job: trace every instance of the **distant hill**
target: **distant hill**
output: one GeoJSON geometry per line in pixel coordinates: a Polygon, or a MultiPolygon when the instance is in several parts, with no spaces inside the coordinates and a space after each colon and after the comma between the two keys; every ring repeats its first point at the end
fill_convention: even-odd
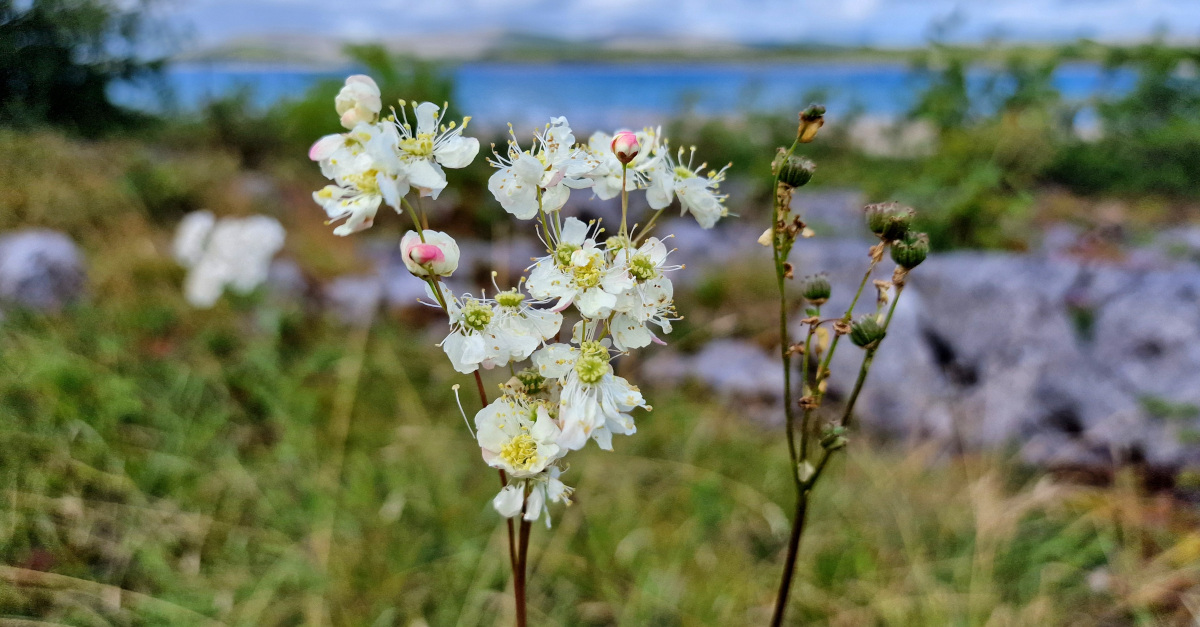
{"type": "MultiPolygon", "coordinates": [[[[495,30],[459,33],[435,33],[378,41],[393,52],[431,59],[458,61],[481,60],[510,61],[589,61],[718,60],[741,61],[817,58],[860,58],[867,60],[907,58],[911,51],[798,44],[776,45],[750,45],[731,41],[697,37],[629,37],[588,40],[566,40],[495,30]]],[[[197,62],[262,63],[338,67],[349,62],[343,50],[348,41],[327,37],[303,35],[268,35],[230,39],[220,44],[187,52],[176,57],[177,62],[197,62]]]]}

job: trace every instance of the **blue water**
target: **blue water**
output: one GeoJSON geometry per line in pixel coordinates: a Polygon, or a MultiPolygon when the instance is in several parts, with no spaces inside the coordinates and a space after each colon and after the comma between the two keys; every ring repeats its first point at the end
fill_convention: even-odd
{"type": "MultiPolygon", "coordinates": [[[[458,109],[473,116],[475,124],[496,129],[511,121],[517,126],[539,125],[552,116],[566,115],[576,127],[638,126],[662,123],[685,112],[706,116],[725,116],[747,111],[795,111],[816,100],[828,105],[831,117],[850,110],[893,117],[910,109],[928,78],[901,64],[879,63],[827,62],[746,64],[684,63],[610,64],[465,63],[453,69],[458,109]]],[[[334,71],[270,66],[182,64],[169,68],[165,79],[175,107],[190,111],[211,100],[249,88],[254,104],[265,107],[288,98],[300,98],[316,81],[341,78],[353,70],[334,71]]],[[[1065,64],[1056,71],[1053,82],[1068,100],[1083,102],[1092,97],[1117,94],[1130,90],[1136,78],[1130,71],[1111,73],[1091,64],[1065,64]]],[[[113,89],[116,100],[149,110],[163,107],[148,88],[125,85],[113,89]]],[[[982,90],[992,73],[978,68],[970,73],[971,89],[982,90]]]]}

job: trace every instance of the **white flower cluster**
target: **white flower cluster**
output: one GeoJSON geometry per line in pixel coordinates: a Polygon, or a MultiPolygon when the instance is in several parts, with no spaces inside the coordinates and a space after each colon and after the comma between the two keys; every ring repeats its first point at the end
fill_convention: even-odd
{"type": "Polygon", "coordinates": [[[437,198],[447,184],[444,168],[462,168],[473,161],[479,150],[478,140],[462,136],[469,118],[464,119],[461,126],[455,123],[443,124],[444,108],[430,102],[414,103],[412,107],[415,129],[408,119],[404,101],[400,101],[400,112],[381,118],[382,103],[379,88],[369,76],[357,75],[348,78],[336,101],[336,109],[347,132],[322,137],[310,148],[309,157],[320,164],[322,173],[335,182],[314,193],[313,198],[326,212],[331,222],[345,220],[333,233],[344,236],[369,228],[381,203],[385,203],[400,214],[405,196],[414,188],[421,197],[437,198]]]}
{"type": "Polygon", "coordinates": [[[400,245],[406,268],[427,282],[429,296],[449,317],[450,332],[440,344],[456,371],[466,374],[508,366],[511,376],[502,387],[502,395],[475,414],[475,434],[485,462],[502,471],[508,483],[492,502],[502,516],[538,520],[551,502],[568,502],[571,491],[560,479],[566,454],[593,441],[602,449],[611,451],[613,434],[634,434],[633,409],[650,409],[638,388],[614,373],[613,358],[661,340],[676,319],[669,273],[681,267],[668,264],[669,251],[663,240],[648,234],[658,216],[678,197],[682,208],[707,229],[728,213],[719,187],[726,170],[704,173],[677,153],[674,159],[657,131],[595,133],[584,146],[577,143],[566,118],[555,118],[536,134],[530,149],[522,150],[513,131],[503,153],[495,151],[488,188],[504,210],[523,220],[533,220],[547,253],[530,265],[528,277],[507,290],[497,285],[491,297],[455,293],[440,280],[456,271],[460,250],[450,235],[422,228],[424,216],[404,198],[415,189],[420,196],[435,196],[447,185],[442,167],[464,168],[477,154],[478,142],[462,135],[462,127],[440,125],[439,108],[429,103],[415,104],[416,132],[394,115],[380,122],[380,91],[368,77],[352,76],[337,98],[336,109],[349,132],[320,139],[309,152],[334,183],[313,195],[332,220],[346,219],[334,232],[343,236],[369,227],[380,203],[412,212],[415,230],[406,234],[400,245]],[[588,189],[603,200],[622,196],[622,223],[615,234],[561,213],[573,190],[588,189]],[[640,230],[631,230],[626,222],[629,192],[644,189],[655,213],[640,230]],[[569,341],[559,341],[566,313],[574,321],[569,341]]]}
{"type": "Polygon", "coordinates": [[[208,308],[213,306],[228,286],[240,293],[248,293],[265,282],[273,256],[282,248],[285,237],[284,229],[275,218],[260,215],[243,218],[223,218],[218,221],[210,211],[196,211],[185,216],[177,229],[173,245],[173,254],[178,262],[189,269],[184,285],[184,297],[195,307],[208,308]]]}

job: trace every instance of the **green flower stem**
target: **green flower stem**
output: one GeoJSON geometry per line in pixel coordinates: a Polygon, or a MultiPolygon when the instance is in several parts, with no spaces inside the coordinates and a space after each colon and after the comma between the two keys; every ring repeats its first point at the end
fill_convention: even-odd
{"type": "MultiPolygon", "coordinates": [[[[770,217],[771,221],[772,240],[777,279],[777,284],[780,296],[780,327],[781,359],[784,376],[784,404],[786,423],[786,434],[791,464],[791,473],[798,491],[801,486],[798,472],[799,464],[794,434],[795,428],[795,413],[792,400],[790,343],[787,325],[788,311],[784,265],[786,261],[781,253],[778,229],[779,217],[781,210],[778,191],[779,187],[779,175],[777,171],[773,178],[772,192],[773,197],[773,210],[770,217]]],[[[798,139],[789,148],[783,160],[785,160],[793,154],[799,144],[798,139]]]]}
{"type": "MultiPolygon", "coordinates": [[[[515,583],[520,573],[522,580],[524,572],[518,573],[518,551],[513,521],[510,517],[507,521],[507,534],[510,564],[515,583]]],[[[449,314],[448,306],[440,289],[438,277],[432,276],[426,278],[431,287],[439,304],[445,313],[449,314]]],[[[480,373],[478,369],[473,373],[482,407],[486,407],[489,403],[485,387],[480,373]]],[[[515,600],[518,608],[518,616],[520,617],[524,610],[523,588],[515,600]]],[[[508,485],[508,478],[506,472],[499,468],[498,472],[502,489],[508,485]]]]}
{"type": "MultiPolygon", "coordinates": [[[[843,415],[839,424],[844,427],[849,426],[853,410],[871,366],[876,352],[882,340],[880,342],[866,349],[855,385],[846,405],[843,415]]],[[[883,325],[885,337],[901,294],[904,286],[899,284],[883,325]]]]}
{"type": "Polygon", "coordinates": [[[628,239],[627,219],[628,201],[628,191],[626,188],[626,180],[628,164],[623,162],[622,165],[621,204],[622,208],[621,227],[620,235],[628,239]]]}
{"type": "MultiPolygon", "coordinates": [[[[794,435],[795,423],[791,384],[791,364],[790,345],[787,324],[788,305],[786,292],[785,263],[779,231],[780,215],[779,176],[778,171],[774,174],[771,192],[774,197],[770,219],[775,268],[780,299],[780,327],[781,359],[784,377],[784,407],[786,422],[786,435],[790,458],[790,470],[796,489],[796,503],[785,561],[771,626],[781,627],[790,594],[796,559],[805,522],[808,503],[807,493],[799,477],[799,462],[794,435]]],[[[784,159],[790,158],[799,144],[798,138],[788,149],[784,159]]]]}
{"type": "Polygon", "coordinates": [[[665,211],[666,207],[664,207],[656,212],[647,223],[645,226],[639,229],[636,240],[631,243],[632,246],[636,247],[640,242],[643,239],[647,236],[655,224],[660,215],[665,211]]]}
{"type": "MultiPolygon", "coordinates": [[[[802,359],[801,379],[802,383],[802,397],[807,395],[809,376],[808,376],[812,339],[819,324],[820,307],[817,307],[813,317],[819,318],[817,322],[810,324],[805,341],[804,353],[802,359]]],[[[802,415],[799,452],[799,458],[803,461],[808,460],[808,443],[810,427],[811,409],[806,408],[802,415]]]]}
{"type": "MultiPolygon", "coordinates": [[[[874,258],[866,271],[855,295],[842,320],[847,323],[851,322],[854,309],[864,290],[865,287],[878,263],[874,258]]],[[[817,371],[818,381],[824,376],[828,369],[838,344],[840,340],[841,334],[835,333],[834,337],[826,354],[817,371]]],[[[824,396],[818,384],[817,395],[818,401],[824,396]]]]}
{"type": "Polygon", "coordinates": [[[401,203],[408,213],[414,224],[414,227],[417,232],[422,243],[425,243],[424,229],[416,211],[406,197],[401,197],[401,203]]]}

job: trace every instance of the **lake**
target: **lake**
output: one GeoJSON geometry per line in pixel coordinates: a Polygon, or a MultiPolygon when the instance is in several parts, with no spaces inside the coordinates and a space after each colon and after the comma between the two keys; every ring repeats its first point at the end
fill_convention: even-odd
{"type": "MultiPolygon", "coordinates": [[[[511,121],[517,126],[542,124],[552,116],[565,115],[577,126],[586,128],[655,125],[686,112],[715,117],[747,111],[795,111],[816,100],[829,105],[831,118],[844,111],[861,111],[870,115],[895,116],[908,110],[929,78],[901,64],[839,61],[790,63],[562,63],[465,63],[450,69],[455,80],[457,107],[473,116],[475,125],[495,129],[511,121]]],[[[206,102],[248,88],[257,106],[267,106],[289,98],[297,98],[318,81],[343,77],[354,69],[336,71],[276,66],[216,64],[177,64],[166,72],[166,82],[176,104],[184,110],[194,110],[206,102]]],[[[1070,100],[1083,102],[1092,97],[1122,93],[1131,88],[1137,77],[1130,71],[1108,72],[1093,64],[1075,63],[1061,65],[1054,76],[1054,85],[1070,100]]],[[[120,102],[146,109],[162,109],[152,90],[126,85],[114,87],[114,97],[120,102]]],[[[992,73],[978,67],[970,72],[971,89],[982,90],[992,73]]]]}

